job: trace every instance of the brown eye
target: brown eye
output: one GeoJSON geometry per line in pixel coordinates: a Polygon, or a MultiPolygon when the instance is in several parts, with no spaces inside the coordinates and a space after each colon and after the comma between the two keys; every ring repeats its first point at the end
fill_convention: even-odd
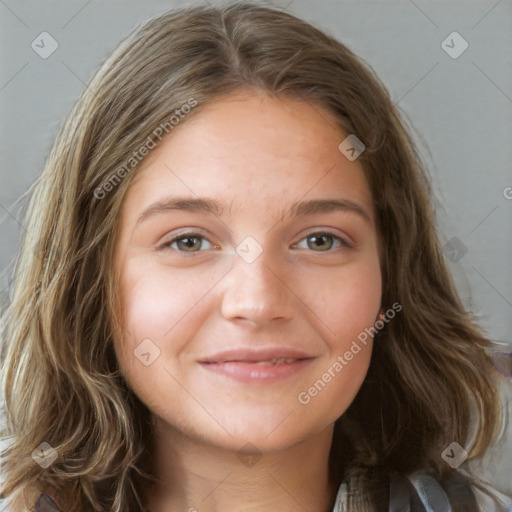
{"type": "Polygon", "coordinates": [[[211,249],[211,244],[204,237],[196,233],[185,233],[187,234],[182,234],[165,243],[160,248],[166,250],[171,249],[180,252],[190,252],[188,253],[200,252],[204,242],[210,244],[210,247],[206,247],[211,249]]]}
{"type": "Polygon", "coordinates": [[[354,246],[346,240],[331,233],[317,232],[319,233],[313,233],[304,238],[303,240],[307,240],[307,248],[312,250],[315,252],[325,252],[341,247],[351,248],[354,246]]]}
{"type": "Polygon", "coordinates": [[[192,252],[198,249],[200,249],[201,245],[201,239],[198,237],[184,237],[177,240],[177,245],[179,249],[188,252],[192,252]]]}
{"type": "Polygon", "coordinates": [[[322,251],[331,249],[333,244],[333,239],[332,235],[326,234],[320,234],[318,235],[317,234],[307,237],[308,243],[308,247],[312,249],[318,249],[322,251]]]}

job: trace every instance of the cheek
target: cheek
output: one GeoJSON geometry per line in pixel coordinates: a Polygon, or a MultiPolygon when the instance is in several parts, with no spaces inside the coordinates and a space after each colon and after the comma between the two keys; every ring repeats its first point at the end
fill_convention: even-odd
{"type": "Polygon", "coordinates": [[[125,265],[122,272],[123,277],[121,285],[122,307],[122,316],[126,330],[131,334],[135,341],[142,339],[151,335],[162,342],[178,324],[187,320],[187,316],[200,301],[205,292],[211,287],[210,281],[214,281],[215,276],[207,276],[199,275],[197,271],[190,271],[163,269],[157,265],[143,260],[134,259],[125,265]]]}
{"type": "Polygon", "coordinates": [[[152,381],[159,379],[169,364],[187,354],[187,344],[194,339],[205,320],[208,310],[203,307],[210,292],[222,277],[224,269],[219,270],[213,269],[202,272],[196,268],[184,269],[173,269],[151,261],[147,258],[136,257],[126,260],[120,269],[119,294],[121,298],[120,311],[120,318],[123,327],[121,332],[116,336],[115,343],[116,354],[120,365],[127,379],[135,384],[141,389],[149,386],[152,381]],[[148,358],[151,362],[149,366],[144,365],[148,358]],[[150,357],[141,355],[149,353],[150,357]]]}
{"type": "Polygon", "coordinates": [[[299,407],[307,410],[312,417],[320,418],[323,425],[336,421],[348,408],[357,394],[366,376],[371,358],[373,342],[371,329],[375,324],[380,309],[381,291],[381,277],[378,261],[376,265],[369,265],[359,270],[355,268],[338,278],[339,286],[330,285],[318,305],[319,311],[323,311],[322,324],[328,325],[328,329],[323,329],[326,343],[328,347],[328,355],[297,396],[299,407]]]}
{"type": "Polygon", "coordinates": [[[320,320],[326,327],[326,335],[332,349],[338,351],[342,350],[366,328],[373,326],[377,318],[381,304],[382,287],[380,270],[377,258],[372,264],[352,266],[347,269],[343,269],[337,276],[327,275],[322,281],[321,289],[317,286],[321,283],[317,281],[314,311],[320,320]]]}
{"type": "Polygon", "coordinates": [[[122,330],[118,335],[115,343],[117,356],[121,366],[126,374],[130,374],[134,379],[144,376],[149,366],[154,370],[162,366],[170,347],[168,341],[173,337],[172,352],[180,351],[180,341],[173,336],[175,331],[187,325],[187,315],[199,301],[201,292],[197,285],[197,278],[175,272],[164,272],[155,265],[141,259],[134,258],[126,262],[121,269],[119,287],[119,294],[121,298],[120,315],[122,330]],[[149,359],[152,365],[144,365],[149,359]],[[149,353],[149,357],[141,355],[149,353]]]}

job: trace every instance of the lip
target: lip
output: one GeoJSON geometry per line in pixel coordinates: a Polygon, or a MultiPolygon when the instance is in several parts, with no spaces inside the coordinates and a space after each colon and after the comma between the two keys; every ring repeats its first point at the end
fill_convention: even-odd
{"type": "Polygon", "coordinates": [[[290,377],[298,373],[312,362],[315,357],[291,347],[271,347],[260,349],[234,349],[221,352],[197,362],[207,370],[230,377],[241,382],[273,382],[290,377]]]}
{"type": "Polygon", "coordinates": [[[294,347],[275,347],[251,348],[244,348],[224,350],[202,359],[198,362],[205,363],[240,362],[260,362],[275,359],[309,359],[315,357],[294,347]]]}

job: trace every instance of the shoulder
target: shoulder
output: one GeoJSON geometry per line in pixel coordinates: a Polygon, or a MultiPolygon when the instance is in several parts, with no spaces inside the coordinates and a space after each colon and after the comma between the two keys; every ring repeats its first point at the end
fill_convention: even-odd
{"type": "MultiPolygon", "coordinates": [[[[394,474],[390,476],[389,491],[389,511],[398,512],[461,512],[475,511],[498,512],[509,512],[512,503],[502,499],[497,502],[491,499],[483,500],[481,495],[472,485],[468,479],[456,472],[442,478],[438,479],[424,472],[416,472],[406,475],[394,474]]],[[[348,491],[346,483],[342,483],[339,488],[334,507],[332,512],[348,512],[348,507],[347,501],[348,491]]]]}

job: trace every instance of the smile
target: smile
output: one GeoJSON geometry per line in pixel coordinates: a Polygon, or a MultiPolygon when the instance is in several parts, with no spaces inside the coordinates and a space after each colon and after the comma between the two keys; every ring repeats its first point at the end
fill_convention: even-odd
{"type": "Polygon", "coordinates": [[[223,375],[241,382],[262,382],[269,383],[289,378],[297,374],[312,362],[312,358],[303,359],[287,358],[274,358],[269,360],[255,361],[236,361],[206,362],[200,363],[202,367],[208,371],[223,375]]]}

